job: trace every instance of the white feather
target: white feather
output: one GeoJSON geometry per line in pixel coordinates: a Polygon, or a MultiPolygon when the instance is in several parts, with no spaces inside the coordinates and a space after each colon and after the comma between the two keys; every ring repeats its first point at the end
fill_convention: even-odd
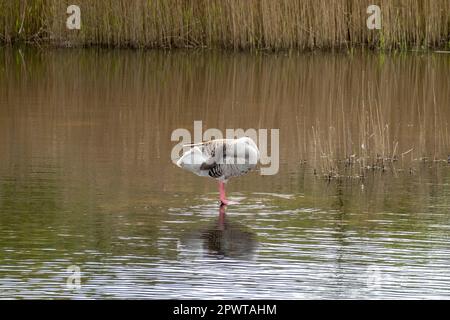
{"type": "MultiPolygon", "coordinates": [[[[192,148],[184,154],[183,155],[177,162],[177,166],[192,172],[198,175],[205,175],[203,171],[204,170],[200,170],[201,165],[206,162],[207,159],[203,154],[199,147],[198,148],[197,146],[192,148]]],[[[207,176],[207,171],[206,174],[207,176]]]]}

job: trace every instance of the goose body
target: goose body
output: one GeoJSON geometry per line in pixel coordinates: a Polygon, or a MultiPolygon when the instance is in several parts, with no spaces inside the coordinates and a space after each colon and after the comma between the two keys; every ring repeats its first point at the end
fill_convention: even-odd
{"type": "Polygon", "coordinates": [[[247,137],[243,137],[238,139],[220,139],[189,145],[191,148],[176,162],[179,167],[192,172],[197,175],[201,176],[210,177],[218,180],[221,200],[222,204],[227,204],[225,197],[224,183],[233,177],[237,177],[245,174],[255,168],[259,159],[259,151],[256,145],[252,139],[247,137]]]}

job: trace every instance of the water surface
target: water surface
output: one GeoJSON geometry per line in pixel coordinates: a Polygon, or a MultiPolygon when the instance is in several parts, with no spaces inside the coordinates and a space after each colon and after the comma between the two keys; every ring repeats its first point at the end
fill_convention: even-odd
{"type": "Polygon", "coordinates": [[[266,298],[287,299],[320,298],[450,298],[450,165],[445,161],[450,150],[450,55],[432,54],[377,55],[368,53],[242,54],[212,52],[100,50],[62,50],[0,49],[0,298],[266,298]],[[261,176],[257,172],[230,182],[227,187],[230,198],[240,202],[220,211],[216,183],[180,170],[169,161],[174,142],[170,141],[172,131],[179,128],[193,129],[193,120],[202,120],[204,128],[280,128],[280,170],[275,176],[261,176]],[[364,178],[322,179],[331,161],[366,152],[366,156],[399,157],[384,170],[366,170],[364,178]],[[81,271],[81,288],[77,290],[66,287],[69,266],[78,266],[81,271]]]}

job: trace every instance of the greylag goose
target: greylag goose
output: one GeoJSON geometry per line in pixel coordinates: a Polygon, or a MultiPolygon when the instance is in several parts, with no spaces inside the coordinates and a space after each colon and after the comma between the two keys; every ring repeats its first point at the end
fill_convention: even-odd
{"type": "Polygon", "coordinates": [[[255,168],[259,159],[259,151],[256,145],[252,139],[248,137],[244,137],[237,139],[219,139],[195,144],[185,145],[191,147],[177,162],[177,166],[200,176],[210,177],[218,180],[220,197],[221,204],[226,205],[229,203],[225,195],[225,183],[231,178],[243,175],[255,168]]]}

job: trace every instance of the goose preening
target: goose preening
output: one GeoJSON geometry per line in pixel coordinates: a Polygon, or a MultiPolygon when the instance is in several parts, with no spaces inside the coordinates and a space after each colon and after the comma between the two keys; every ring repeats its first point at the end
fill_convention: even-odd
{"type": "Polygon", "coordinates": [[[225,184],[230,178],[243,175],[255,168],[259,159],[259,151],[256,145],[252,139],[247,137],[243,137],[238,139],[219,139],[195,144],[187,145],[191,147],[177,162],[178,166],[194,173],[200,176],[210,177],[218,180],[219,186],[220,200],[222,204],[227,205],[228,201],[225,195],[225,184]]]}

